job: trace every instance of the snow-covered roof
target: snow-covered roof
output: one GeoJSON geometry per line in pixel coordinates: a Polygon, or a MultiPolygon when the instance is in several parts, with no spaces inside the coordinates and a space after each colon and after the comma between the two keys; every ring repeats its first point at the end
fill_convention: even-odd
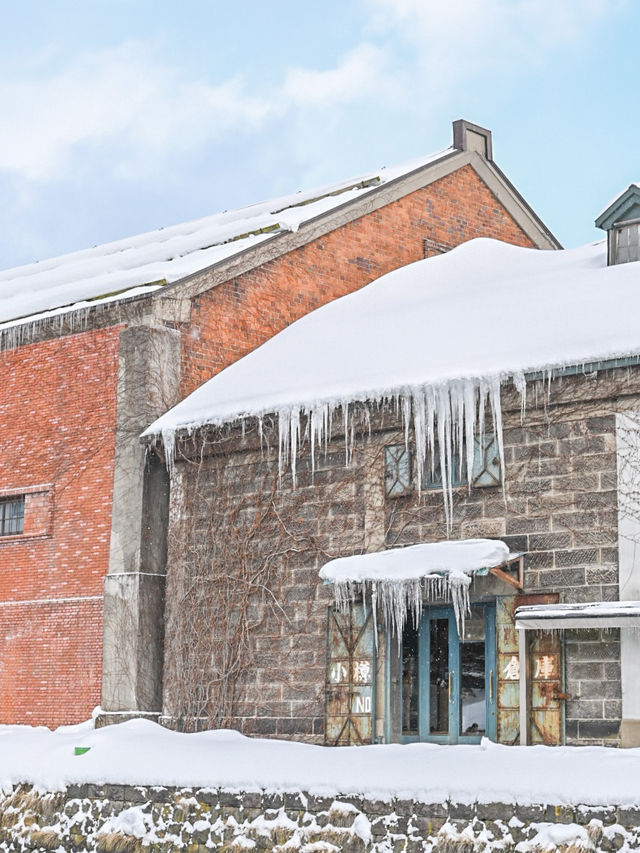
{"type": "Polygon", "coordinates": [[[640,601],[617,601],[613,602],[596,602],[565,604],[536,605],[519,607],[515,612],[516,628],[545,628],[550,629],[573,628],[639,627],[640,627],[640,601]]]}
{"type": "Polygon", "coordinates": [[[518,555],[511,555],[508,546],[501,541],[485,539],[468,539],[428,543],[333,559],[323,566],[319,573],[322,580],[336,583],[369,581],[380,582],[401,582],[424,578],[430,575],[442,575],[471,574],[506,564],[511,559],[518,555]]]}
{"type": "Polygon", "coordinates": [[[466,242],[450,252],[400,268],[296,321],[262,346],[221,372],[152,424],[144,435],[163,435],[166,444],[176,430],[276,412],[284,419],[352,402],[397,397],[413,398],[428,391],[438,401],[441,390],[454,395],[456,383],[490,388],[511,377],[522,385],[527,373],[640,353],[640,264],[634,263],[607,267],[605,241],[570,250],[540,251],[482,238],[466,242]]]}
{"type": "Polygon", "coordinates": [[[0,330],[21,320],[31,321],[50,312],[59,313],[83,307],[87,300],[113,299],[114,294],[124,298],[151,292],[168,283],[175,282],[242,252],[282,232],[295,231],[303,224],[346,203],[367,195],[382,185],[457,152],[447,149],[419,159],[309,191],[292,194],[232,211],[227,211],[196,220],[0,272],[0,330]],[[133,289],[147,286],[144,291],[133,289]]]}
{"type": "Polygon", "coordinates": [[[628,194],[630,190],[636,189],[640,189],[640,182],[633,182],[623,191],[618,193],[610,200],[597,217],[596,224],[597,224],[599,220],[604,218],[611,208],[615,206],[618,201],[628,194]]]}

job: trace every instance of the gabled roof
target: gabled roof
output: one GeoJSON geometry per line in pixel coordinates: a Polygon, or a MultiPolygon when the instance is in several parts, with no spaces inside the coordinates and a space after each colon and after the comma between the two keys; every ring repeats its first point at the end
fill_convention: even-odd
{"type": "Polygon", "coordinates": [[[294,411],[311,412],[353,401],[371,401],[420,394],[427,388],[434,392],[462,381],[483,385],[513,377],[521,380],[526,373],[640,354],[640,263],[607,267],[605,240],[573,250],[545,251],[523,248],[483,238],[470,241],[446,253],[390,272],[364,288],[313,311],[216,376],[151,425],[144,435],[168,434],[208,423],[227,423],[241,417],[294,411]]]}
{"type": "Polygon", "coordinates": [[[615,223],[624,220],[636,219],[640,218],[640,183],[632,183],[629,187],[613,199],[602,212],[595,221],[595,226],[607,231],[615,223]]]}
{"type": "Polygon", "coordinates": [[[149,296],[156,298],[189,282],[189,297],[226,279],[232,266],[234,276],[254,267],[420,187],[424,186],[470,163],[535,245],[554,249],[560,245],[495,164],[466,146],[464,131],[468,123],[456,121],[464,149],[449,148],[403,164],[305,192],[301,192],[91,248],[0,272],[0,337],[19,326],[98,305],[149,296]],[[217,278],[193,284],[202,272],[215,270],[217,278]]]}
{"type": "Polygon", "coordinates": [[[232,211],[228,211],[91,248],[0,272],[0,324],[61,308],[82,307],[89,300],[121,298],[150,293],[240,253],[280,233],[297,231],[302,224],[338,207],[366,196],[378,187],[427,165],[456,153],[454,149],[447,149],[424,158],[308,191],[292,194],[232,211]]]}

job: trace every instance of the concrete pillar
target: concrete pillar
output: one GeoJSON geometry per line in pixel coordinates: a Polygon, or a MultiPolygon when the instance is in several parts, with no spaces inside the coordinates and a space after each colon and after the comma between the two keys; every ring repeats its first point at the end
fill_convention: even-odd
{"type": "MultiPolygon", "coordinates": [[[[618,549],[619,571],[619,600],[640,600],[640,412],[616,415],[617,472],[618,482],[618,549]]],[[[636,629],[622,628],[621,633],[621,663],[622,717],[620,733],[620,745],[624,747],[640,747],[640,635],[636,629]]]]}
{"type": "Polygon", "coordinates": [[[105,580],[102,709],[99,726],[143,714],[157,718],[161,712],[162,684],[164,599],[167,523],[169,507],[169,478],[163,463],[153,454],[147,455],[139,440],[140,433],[156,418],[178,401],[180,376],[180,337],[178,331],[163,326],[142,325],[124,328],[120,337],[113,505],[109,572],[105,580]]]}

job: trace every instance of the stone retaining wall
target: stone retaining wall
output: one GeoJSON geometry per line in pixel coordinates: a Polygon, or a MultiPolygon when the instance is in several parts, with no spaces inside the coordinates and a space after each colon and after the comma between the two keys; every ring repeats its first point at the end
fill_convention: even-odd
{"type": "Polygon", "coordinates": [[[304,853],[366,853],[416,853],[421,850],[436,853],[483,853],[495,850],[522,853],[541,850],[612,852],[640,848],[640,808],[538,805],[518,806],[497,803],[462,805],[453,803],[429,804],[411,800],[374,801],[357,797],[319,797],[302,793],[230,792],[226,790],[89,784],[69,787],[64,792],[44,793],[24,784],[0,793],[0,851],[32,851],[128,853],[143,851],[206,853],[210,851],[300,851],[304,853]]]}

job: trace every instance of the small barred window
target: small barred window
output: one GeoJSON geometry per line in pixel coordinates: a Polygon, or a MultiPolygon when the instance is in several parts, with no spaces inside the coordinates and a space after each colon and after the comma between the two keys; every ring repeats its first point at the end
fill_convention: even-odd
{"type": "Polygon", "coordinates": [[[387,496],[394,497],[408,494],[411,490],[412,485],[411,470],[411,455],[409,449],[403,444],[385,447],[385,492],[387,496]]]}
{"type": "Polygon", "coordinates": [[[24,512],[25,500],[24,496],[14,497],[0,498],[0,536],[18,535],[23,533],[24,529],[24,512]]]}

